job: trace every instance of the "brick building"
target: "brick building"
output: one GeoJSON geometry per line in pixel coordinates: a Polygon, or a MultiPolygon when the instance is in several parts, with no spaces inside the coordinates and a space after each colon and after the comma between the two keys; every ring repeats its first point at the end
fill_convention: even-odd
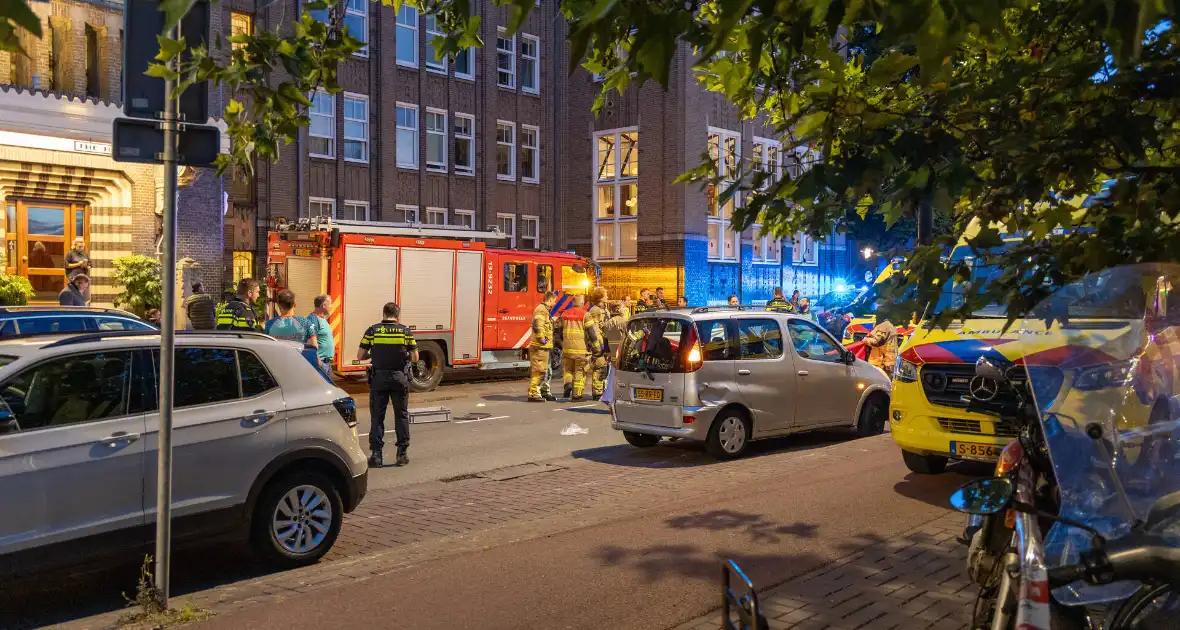
{"type": "Polygon", "coordinates": [[[816,297],[841,285],[858,283],[856,246],[837,233],[819,243],[801,235],[783,241],[760,233],[756,227],[737,235],[730,227],[734,201],[718,205],[713,194],[697,185],[674,184],[675,177],[700,164],[705,153],[718,157],[722,176],[744,161],[784,178],[794,175],[807,159],[803,150],[780,144],[760,122],[743,120],[723,96],[705,91],[693,75],[691,52],[682,46],[673,60],[668,89],[651,83],[608,97],[602,115],[596,118],[587,107],[602,86],[584,69],[569,77],[564,98],[571,105],[560,112],[568,146],[563,149],[561,178],[562,243],[602,265],[602,283],[615,295],[636,294],[640,288],[664,287],[668,296],[685,295],[691,305],[724,303],[729,295],[737,295],[743,304],[767,301],[776,285],[816,297]]]}

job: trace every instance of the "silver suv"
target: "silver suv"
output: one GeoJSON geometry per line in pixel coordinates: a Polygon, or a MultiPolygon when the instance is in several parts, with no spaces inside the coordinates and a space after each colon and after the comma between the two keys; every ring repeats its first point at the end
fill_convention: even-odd
{"type": "Polygon", "coordinates": [[[743,455],[751,440],[822,428],[849,427],[861,435],[875,435],[884,431],[889,405],[890,381],[884,372],[856,358],[809,318],[751,307],[706,307],[645,313],[632,317],[618,353],[611,407],[612,427],[622,431],[629,444],[640,447],[654,447],[663,436],[704,441],[710,453],[721,460],[743,455]]]}
{"type": "MultiPolygon", "coordinates": [[[[247,535],[263,557],[281,566],[297,566],[315,562],[331,548],[339,533],[344,513],[356,508],[367,489],[367,459],[357,440],[355,405],[345,392],[326,383],[320,373],[301,357],[297,345],[257,333],[201,333],[177,334],[174,428],[173,534],[179,543],[224,534],[247,535]]],[[[159,415],[156,389],[159,354],[159,333],[127,331],[0,340],[0,514],[0,574],[22,573],[73,564],[100,554],[128,555],[148,548],[154,532],[159,415]]]]}

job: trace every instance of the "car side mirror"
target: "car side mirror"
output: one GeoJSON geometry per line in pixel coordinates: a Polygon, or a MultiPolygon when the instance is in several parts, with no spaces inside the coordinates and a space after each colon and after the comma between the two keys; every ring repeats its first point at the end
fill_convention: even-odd
{"type": "Polygon", "coordinates": [[[989,515],[999,513],[1008,507],[1014,495],[1015,487],[1011,479],[1003,477],[991,477],[975,480],[963,485],[950,496],[950,504],[953,509],[965,513],[975,515],[989,515]]]}
{"type": "Polygon", "coordinates": [[[857,356],[852,352],[847,350],[843,350],[843,359],[846,364],[851,365],[855,364],[857,356]]]}

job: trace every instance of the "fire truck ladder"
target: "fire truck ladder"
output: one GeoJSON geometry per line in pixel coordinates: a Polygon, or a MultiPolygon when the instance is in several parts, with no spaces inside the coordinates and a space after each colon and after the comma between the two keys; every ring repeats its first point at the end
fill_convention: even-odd
{"type": "Polygon", "coordinates": [[[385,222],[342,220],[337,220],[326,217],[304,217],[295,222],[280,225],[278,231],[283,232],[300,232],[326,230],[337,230],[341,233],[421,238],[504,240],[509,238],[494,225],[489,231],[473,230],[458,226],[431,225],[385,222]]]}

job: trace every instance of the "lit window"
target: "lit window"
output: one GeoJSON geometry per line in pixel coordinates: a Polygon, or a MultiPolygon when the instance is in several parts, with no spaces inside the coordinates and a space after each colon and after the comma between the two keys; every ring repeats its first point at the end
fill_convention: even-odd
{"type": "Polygon", "coordinates": [[[440,208],[428,207],[426,210],[426,219],[425,223],[431,225],[447,225],[447,210],[444,208],[440,208]]]}
{"type": "Polygon", "coordinates": [[[496,153],[497,177],[504,180],[515,181],[516,148],[515,141],[515,124],[511,122],[497,121],[497,131],[496,135],[497,147],[496,153]]]}
{"type": "Polygon", "coordinates": [[[521,233],[520,237],[521,243],[521,247],[525,249],[540,249],[540,217],[523,215],[521,218],[521,233]]]}
{"type": "Polygon", "coordinates": [[[309,131],[309,155],[316,157],[335,158],[334,139],[335,130],[334,115],[334,96],[326,92],[315,92],[311,99],[312,103],[309,109],[310,124],[309,131]]]}
{"type": "Polygon", "coordinates": [[[337,218],[342,220],[365,221],[369,220],[369,203],[361,201],[349,201],[345,200],[342,211],[338,214],[337,218]]]}
{"type": "Polygon", "coordinates": [[[534,94],[539,93],[540,75],[539,53],[540,49],[540,43],[537,37],[522,33],[520,45],[520,76],[521,88],[523,92],[534,94]]]}
{"type": "Polygon", "coordinates": [[[502,87],[509,88],[515,88],[516,82],[516,55],[515,50],[516,40],[515,36],[507,37],[505,29],[499,29],[497,37],[497,84],[502,87]]]}
{"type": "Polygon", "coordinates": [[[508,237],[508,244],[510,249],[516,249],[516,216],[511,214],[497,213],[497,224],[501,232],[508,237]]]}
{"type": "Polygon", "coordinates": [[[368,100],[367,96],[344,93],[344,158],[349,161],[368,162],[369,158],[369,137],[368,100]]]}
{"type": "MultiPolygon", "coordinates": [[[[346,29],[348,34],[362,42],[367,44],[368,40],[368,10],[369,0],[347,0],[343,24],[346,29]]],[[[367,46],[360,50],[357,54],[361,56],[367,56],[367,46]]]]}
{"type": "Polygon", "coordinates": [[[521,179],[526,182],[535,183],[539,181],[539,128],[522,124],[520,133],[521,153],[521,179]]]}
{"type": "Polygon", "coordinates": [[[233,264],[233,285],[237,285],[242,279],[254,276],[253,270],[254,262],[254,252],[250,251],[234,251],[232,260],[233,264]]]}
{"type": "Polygon", "coordinates": [[[723,180],[708,192],[708,214],[707,219],[708,241],[708,259],[719,261],[736,261],[738,257],[738,235],[732,230],[731,223],[735,207],[738,201],[738,192],[724,201],[721,198],[739,172],[740,154],[740,134],[726,130],[709,128],[708,139],[709,156],[717,165],[717,174],[723,180]]]}
{"type": "Polygon", "coordinates": [[[454,117],[454,169],[457,174],[473,175],[475,171],[475,121],[472,115],[456,113],[454,117]]]}
{"type": "Polygon", "coordinates": [[[418,9],[407,4],[403,4],[398,11],[397,16],[396,43],[396,64],[417,68],[418,37],[418,9]]]}
{"type": "Polygon", "coordinates": [[[331,199],[313,197],[309,199],[308,212],[305,216],[310,217],[314,217],[335,218],[335,201],[331,199]]]}
{"type": "Polygon", "coordinates": [[[445,56],[440,57],[436,51],[433,41],[435,37],[443,38],[444,34],[438,27],[437,16],[431,14],[425,16],[426,47],[425,64],[428,70],[445,74],[447,71],[447,60],[445,56]]]}
{"type": "Polygon", "coordinates": [[[638,201],[637,196],[638,172],[638,128],[597,133],[594,140],[597,157],[597,175],[595,184],[595,230],[594,257],[598,260],[634,260],[637,256],[638,201]]]}
{"type": "Polygon", "coordinates": [[[396,223],[415,224],[419,222],[418,214],[419,208],[416,206],[397,204],[395,207],[393,215],[392,222],[396,223]]]}
{"type": "Polygon", "coordinates": [[[470,229],[475,229],[475,222],[474,211],[466,210],[455,210],[453,214],[453,225],[464,227],[470,229]]]}
{"type": "Polygon", "coordinates": [[[396,152],[397,166],[414,169],[418,168],[418,112],[417,106],[403,103],[396,103],[397,126],[396,139],[396,152]]]}
{"type": "MultiPolygon", "coordinates": [[[[237,12],[231,12],[231,36],[252,36],[254,31],[253,18],[250,14],[237,12]]],[[[232,42],[231,47],[235,50],[244,47],[245,43],[232,42]]]]}
{"type": "Polygon", "coordinates": [[[447,144],[447,127],[445,111],[428,109],[425,116],[426,134],[426,164],[427,170],[439,172],[447,172],[447,158],[446,154],[447,144]]]}
{"type": "Polygon", "coordinates": [[[475,67],[475,59],[476,51],[472,46],[466,49],[457,53],[454,59],[454,76],[458,78],[469,79],[474,79],[475,67]]]}

